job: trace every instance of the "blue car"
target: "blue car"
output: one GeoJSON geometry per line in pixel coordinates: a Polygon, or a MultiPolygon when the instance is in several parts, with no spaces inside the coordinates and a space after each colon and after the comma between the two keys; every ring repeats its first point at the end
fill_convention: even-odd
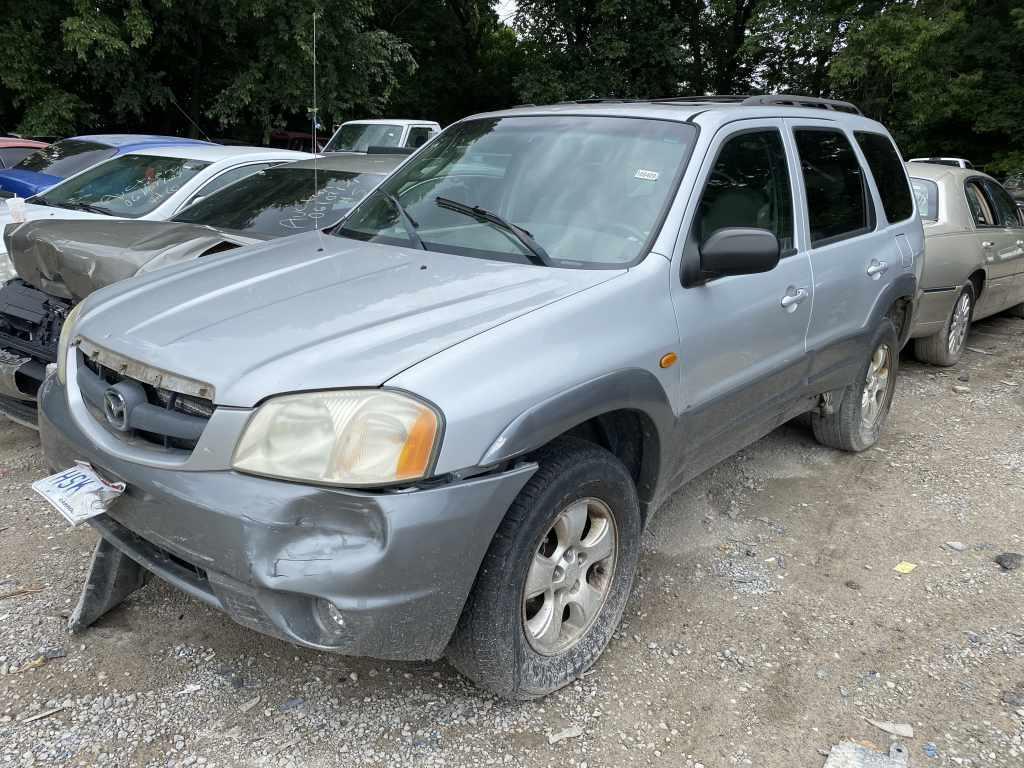
{"type": "Polygon", "coordinates": [[[81,136],[60,140],[30,155],[9,170],[0,171],[0,197],[17,196],[28,197],[42,192],[60,182],[98,163],[119,155],[147,148],[185,143],[209,143],[187,138],[153,135],[107,134],[81,136]]]}

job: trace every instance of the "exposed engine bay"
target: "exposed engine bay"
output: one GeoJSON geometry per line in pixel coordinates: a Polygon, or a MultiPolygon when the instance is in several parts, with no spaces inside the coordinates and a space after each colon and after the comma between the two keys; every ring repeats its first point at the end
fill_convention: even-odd
{"type": "Polygon", "coordinates": [[[0,291],[0,396],[29,402],[33,400],[45,375],[46,365],[56,361],[58,342],[61,328],[72,307],[71,301],[53,296],[38,290],[19,278],[13,278],[0,291]]]}

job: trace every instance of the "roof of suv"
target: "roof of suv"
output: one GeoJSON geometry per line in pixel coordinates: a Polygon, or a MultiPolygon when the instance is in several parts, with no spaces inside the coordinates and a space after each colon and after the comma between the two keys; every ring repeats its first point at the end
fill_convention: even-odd
{"type": "Polygon", "coordinates": [[[849,102],[788,95],[776,96],[680,97],[675,99],[639,100],[596,99],[547,105],[524,105],[505,110],[478,114],[473,118],[488,117],[562,114],[650,118],[686,122],[700,115],[718,116],[720,123],[740,118],[773,117],[801,117],[829,120],[853,121],[879,126],[877,122],[863,116],[859,109],[849,102]]]}

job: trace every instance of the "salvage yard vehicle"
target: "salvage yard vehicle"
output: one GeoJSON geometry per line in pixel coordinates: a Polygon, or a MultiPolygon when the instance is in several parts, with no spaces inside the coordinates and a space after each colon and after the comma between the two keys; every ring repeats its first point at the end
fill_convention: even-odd
{"type": "MultiPolygon", "coordinates": [[[[23,218],[28,221],[44,219],[102,219],[106,217],[163,221],[204,197],[248,175],[280,163],[310,158],[309,154],[277,149],[218,145],[194,142],[127,153],[96,165],[25,201],[23,218]]],[[[5,248],[0,246],[0,282],[16,276],[5,248]]],[[[0,229],[13,222],[9,204],[5,202],[0,205],[0,229]]]]}
{"type": "Polygon", "coordinates": [[[378,151],[382,148],[403,149],[416,149],[425,144],[441,131],[440,125],[432,121],[400,119],[370,119],[344,122],[337,130],[326,145],[324,152],[359,152],[378,151]]]}
{"type": "Polygon", "coordinates": [[[113,134],[81,136],[61,140],[41,147],[6,170],[0,171],[0,192],[26,197],[38,194],[94,165],[117,156],[137,151],[182,144],[195,144],[208,145],[208,142],[178,137],[149,135],[113,134]]]}
{"type": "Polygon", "coordinates": [[[660,504],[686,481],[790,419],[808,413],[816,439],[839,450],[862,451],[877,442],[893,399],[900,350],[913,316],[925,240],[903,163],[886,129],[844,102],[790,96],[593,102],[519,108],[462,119],[412,156],[332,230],[258,245],[108,286],[79,304],[63,326],[56,369],[40,388],[40,435],[47,463],[61,473],[34,486],[71,520],[87,519],[102,536],[71,627],[85,628],[154,573],[250,628],[321,650],[391,659],[448,659],[475,683],[506,698],[538,697],[572,682],[598,659],[619,623],[636,574],[643,525],[660,504]]]}
{"type": "Polygon", "coordinates": [[[122,220],[99,217],[95,220],[39,220],[7,228],[6,248],[19,276],[0,288],[0,413],[27,426],[35,427],[35,396],[49,363],[55,362],[61,325],[74,304],[105,285],[143,273],[243,246],[334,225],[405,158],[397,155],[336,155],[325,158],[283,164],[253,173],[197,201],[167,221],[122,220]]]}
{"type": "Polygon", "coordinates": [[[921,283],[922,293],[919,310],[911,332],[915,357],[924,362],[940,366],[953,366],[961,358],[972,321],[1006,310],[1024,318],[1024,215],[1009,194],[995,179],[976,170],[920,163],[908,165],[926,236],[927,256],[921,283]]]}

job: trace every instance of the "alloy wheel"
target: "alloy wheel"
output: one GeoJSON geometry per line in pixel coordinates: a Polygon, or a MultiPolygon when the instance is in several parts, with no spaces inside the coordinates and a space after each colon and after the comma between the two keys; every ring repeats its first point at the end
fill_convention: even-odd
{"type": "Polygon", "coordinates": [[[869,429],[873,429],[880,417],[888,389],[891,367],[891,352],[887,344],[881,344],[874,352],[869,365],[862,394],[861,413],[863,425],[869,429]]]}
{"type": "Polygon", "coordinates": [[[950,323],[947,341],[948,352],[954,356],[960,352],[966,337],[971,315],[971,299],[969,293],[965,291],[960,296],[954,308],[950,323]]]}
{"type": "Polygon", "coordinates": [[[525,634],[534,650],[543,655],[554,655],[565,651],[584,637],[600,613],[607,599],[614,573],[618,543],[618,534],[614,517],[608,505],[596,498],[585,498],[573,502],[560,513],[541,541],[529,568],[523,592],[522,611],[525,634]]]}

